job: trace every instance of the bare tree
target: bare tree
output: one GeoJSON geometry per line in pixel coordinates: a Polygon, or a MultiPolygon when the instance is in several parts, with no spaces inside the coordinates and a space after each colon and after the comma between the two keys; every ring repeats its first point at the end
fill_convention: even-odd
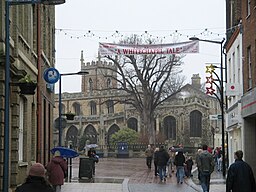
{"type": "MultiPolygon", "coordinates": [[[[115,77],[111,76],[108,77],[113,78],[118,82],[118,86],[115,89],[121,90],[126,92],[127,96],[125,100],[122,100],[122,102],[133,105],[140,114],[142,119],[142,131],[146,132],[149,136],[149,143],[155,144],[155,116],[154,112],[158,105],[165,101],[171,94],[175,92],[183,85],[185,78],[179,78],[178,74],[182,71],[176,69],[182,64],[182,58],[185,56],[179,55],[124,55],[119,57],[115,56],[106,56],[106,58],[110,60],[114,63],[115,67],[107,68],[113,71],[118,74],[115,77]]],[[[134,36],[123,43],[133,44],[137,44],[140,39],[134,36]]],[[[147,43],[153,43],[151,40],[147,43]]],[[[103,66],[106,68],[107,66],[103,66]]]]}

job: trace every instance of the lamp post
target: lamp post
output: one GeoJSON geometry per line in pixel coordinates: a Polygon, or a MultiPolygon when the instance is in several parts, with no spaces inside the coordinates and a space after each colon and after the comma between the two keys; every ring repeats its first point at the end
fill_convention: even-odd
{"type": "Polygon", "coordinates": [[[65,0],[5,0],[5,102],[4,127],[4,160],[3,181],[3,190],[4,192],[8,192],[9,184],[9,134],[10,136],[9,129],[9,115],[10,95],[10,24],[9,20],[10,12],[10,6],[15,5],[35,4],[39,4],[56,5],[65,3],[65,0]]]}
{"type": "Polygon", "coordinates": [[[59,122],[59,146],[62,146],[62,96],[61,98],[62,90],[61,92],[62,81],[61,83],[62,76],[80,75],[85,75],[89,73],[86,71],[81,71],[74,73],[70,73],[60,74],[59,79],[59,120],[58,118],[59,122]]]}
{"type": "Polygon", "coordinates": [[[222,58],[223,50],[223,44],[225,40],[224,37],[222,41],[207,40],[196,38],[198,37],[192,37],[188,39],[190,40],[197,41],[201,41],[215,44],[219,44],[220,46],[220,54],[221,58],[220,65],[220,98],[221,116],[221,121],[222,139],[222,168],[224,178],[226,175],[226,171],[225,156],[225,139],[224,141],[225,136],[224,119],[224,90],[223,81],[224,83],[223,76],[223,56],[222,58]]]}

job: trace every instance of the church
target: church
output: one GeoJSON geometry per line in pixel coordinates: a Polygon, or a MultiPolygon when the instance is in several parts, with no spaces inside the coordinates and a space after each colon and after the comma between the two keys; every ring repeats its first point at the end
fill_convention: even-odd
{"type": "MultiPolygon", "coordinates": [[[[113,63],[99,60],[85,63],[82,50],[80,59],[81,65],[81,71],[86,71],[90,73],[82,76],[81,88],[81,92],[71,93],[65,92],[61,94],[62,111],[61,114],[73,113],[76,116],[71,120],[66,120],[66,125],[63,129],[61,137],[64,145],[67,146],[71,145],[75,148],[78,148],[80,139],[83,137],[90,143],[96,144],[100,146],[108,146],[111,135],[124,128],[128,127],[140,133],[141,131],[141,119],[138,113],[134,107],[128,104],[120,102],[113,102],[118,98],[124,97],[126,93],[117,90],[109,89],[118,86],[116,81],[110,78],[111,76],[116,77],[112,70],[108,70],[107,68],[114,67],[113,63]],[[107,79],[104,74],[108,74],[107,79]],[[109,66],[105,68],[102,66],[109,66]]],[[[155,128],[157,135],[162,135],[165,143],[169,146],[174,146],[181,144],[185,147],[198,147],[205,143],[210,147],[221,146],[220,120],[209,118],[213,115],[220,114],[220,106],[218,101],[215,97],[207,95],[202,88],[200,74],[193,74],[191,78],[191,83],[183,86],[180,90],[159,106],[157,108],[156,114],[158,114],[155,120],[155,128]]],[[[58,118],[59,113],[58,109],[59,95],[55,94],[55,100],[54,119],[58,118]]],[[[58,128],[55,128],[54,142],[57,146],[59,134],[58,128]]]]}

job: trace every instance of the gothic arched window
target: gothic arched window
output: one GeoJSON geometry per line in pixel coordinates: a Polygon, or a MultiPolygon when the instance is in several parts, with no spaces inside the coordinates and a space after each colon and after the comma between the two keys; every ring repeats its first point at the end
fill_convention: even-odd
{"type": "Polygon", "coordinates": [[[132,117],[133,118],[129,118],[127,122],[127,127],[136,131],[137,133],[138,129],[138,120],[136,118],[132,117]]]}
{"type": "Polygon", "coordinates": [[[196,110],[195,110],[190,113],[190,137],[201,137],[202,133],[202,113],[200,111],[196,110]]]}
{"type": "Polygon", "coordinates": [[[172,116],[169,116],[165,117],[163,122],[164,124],[164,133],[166,137],[166,139],[171,139],[175,140],[176,138],[176,119],[172,116]]]}
{"type": "Polygon", "coordinates": [[[107,110],[108,114],[113,113],[114,113],[114,104],[113,100],[109,100],[106,102],[107,108],[107,110]]]}
{"type": "Polygon", "coordinates": [[[92,101],[90,101],[90,114],[92,115],[96,115],[97,113],[96,102],[92,101]]]}
{"type": "Polygon", "coordinates": [[[112,87],[112,83],[110,78],[108,78],[107,81],[107,88],[111,88],[112,87]]]}
{"type": "Polygon", "coordinates": [[[81,107],[79,103],[75,102],[76,103],[72,103],[74,104],[72,105],[75,113],[77,117],[78,116],[79,116],[81,112],[81,107]]]}
{"type": "Polygon", "coordinates": [[[120,128],[115,124],[113,125],[109,128],[107,135],[107,139],[106,137],[107,141],[108,145],[110,143],[110,139],[112,135],[120,130],[120,128]]]}
{"type": "Polygon", "coordinates": [[[93,90],[93,82],[91,78],[89,78],[89,91],[92,92],[93,90]]]}
{"type": "Polygon", "coordinates": [[[89,125],[85,128],[84,133],[84,135],[86,139],[90,141],[90,144],[97,144],[97,132],[95,128],[93,127],[95,126],[89,125]]]}
{"type": "Polygon", "coordinates": [[[66,142],[71,142],[72,146],[75,148],[76,148],[78,143],[77,144],[78,129],[74,126],[72,125],[68,130],[66,136],[66,142]]]}

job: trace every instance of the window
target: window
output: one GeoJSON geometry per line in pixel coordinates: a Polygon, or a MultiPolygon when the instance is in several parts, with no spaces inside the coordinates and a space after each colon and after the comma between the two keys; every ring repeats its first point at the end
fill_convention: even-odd
{"type": "Polygon", "coordinates": [[[98,142],[97,135],[98,135],[96,129],[93,127],[95,126],[89,125],[85,128],[84,133],[85,138],[86,136],[86,140],[89,140],[89,143],[94,144],[98,143],[97,140],[98,142]]]}
{"type": "Polygon", "coordinates": [[[107,110],[108,114],[113,113],[114,113],[114,104],[113,100],[108,100],[107,103],[107,110]]]}
{"type": "Polygon", "coordinates": [[[111,88],[112,86],[111,79],[109,77],[107,80],[107,88],[111,88]]]}
{"type": "Polygon", "coordinates": [[[113,125],[109,128],[109,129],[105,138],[108,145],[109,143],[110,145],[110,140],[111,136],[120,130],[120,128],[115,124],[113,125]]]}
{"type": "Polygon", "coordinates": [[[24,153],[23,145],[24,137],[23,133],[24,125],[24,99],[22,98],[20,98],[20,102],[19,105],[20,103],[19,119],[19,133],[18,146],[18,150],[19,148],[18,153],[19,161],[22,162],[23,160],[23,151],[24,153]]]}
{"type": "Polygon", "coordinates": [[[79,116],[81,112],[81,107],[79,103],[75,102],[74,104],[73,102],[73,108],[75,112],[76,116],[79,116]]]}
{"type": "Polygon", "coordinates": [[[164,134],[166,137],[166,139],[171,139],[175,140],[176,138],[176,119],[172,116],[167,116],[169,117],[165,117],[164,120],[164,134]]]}
{"type": "Polygon", "coordinates": [[[247,50],[247,58],[248,72],[248,89],[251,89],[252,87],[252,69],[251,54],[251,47],[248,47],[247,50]]]}
{"type": "Polygon", "coordinates": [[[132,117],[133,118],[129,118],[127,122],[127,127],[136,131],[137,133],[138,129],[138,120],[137,119],[132,117]]]}
{"type": "Polygon", "coordinates": [[[90,104],[90,114],[92,115],[96,115],[97,114],[96,103],[97,102],[91,101],[90,104]]]}
{"type": "Polygon", "coordinates": [[[89,91],[92,92],[93,90],[93,82],[91,78],[89,80],[89,91]]]}
{"type": "Polygon", "coordinates": [[[202,131],[202,113],[196,110],[195,110],[190,113],[190,137],[201,137],[202,131]]]}

